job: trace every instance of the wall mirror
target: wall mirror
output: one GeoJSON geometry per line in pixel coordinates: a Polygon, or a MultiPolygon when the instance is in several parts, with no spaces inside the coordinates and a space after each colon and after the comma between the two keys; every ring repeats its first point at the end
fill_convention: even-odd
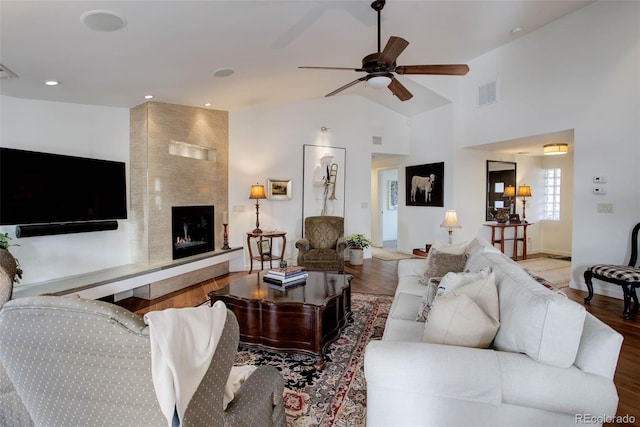
{"type": "Polygon", "coordinates": [[[511,162],[487,160],[486,199],[486,221],[494,221],[496,212],[500,208],[508,208],[511,214],[515,213],[515,209],[516,199],[515,195],[516,187],[516,162],[511,162]]]}

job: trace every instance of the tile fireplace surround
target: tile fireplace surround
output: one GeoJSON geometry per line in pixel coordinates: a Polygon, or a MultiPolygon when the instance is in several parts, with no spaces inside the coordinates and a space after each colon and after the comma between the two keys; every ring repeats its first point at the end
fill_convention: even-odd
{"type": "MultiPolygon", "coordinates": [[[[194,206],[215,205],[215,233],[214,248],[222,247],[222,213],[228,207],[228,112],[215,110],[152,102],[148,102],[130,109],[130,210],[132,245],[132,263],[146,265],[164,264],[173,260],[172,247],[171,211],[173,206],[194,206]],[[175,154],[175,146],[183,145],[186,150],[202,150],[210,153],[200,158],[188,157],[175,154]]],[[[136,292],[142,297],[154,298],[158,296],[154,289],[167,293],[228,272],[228,262],[150,284],[148,293],[143,289],[136,292]]]]}

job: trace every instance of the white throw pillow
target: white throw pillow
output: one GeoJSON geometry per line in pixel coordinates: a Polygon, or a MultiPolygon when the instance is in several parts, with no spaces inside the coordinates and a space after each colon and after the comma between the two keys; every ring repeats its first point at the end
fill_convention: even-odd
{"type": "Polygon", "coordinates": [[[417,315],[416,321],[426,321],[428,316],[429,311],[434,300],[445,293],[450,292],[462,286],[487,277],[490,272],[490,268],[484,268],[477,272],[470,272],[456,273],[452,272],[448,273],[442,278],[431,278],[425,283],[420,281],[427,286],[425,293],[421,300],[417,315]]]}
{"type": "Polygon", "coordinates": [[[482,348],[486,348],[490,346],[500,326],[499,317],[499,303],[494,273],[490,273],[486,278],[482,278],[443,295],[435,298],[430,310],[422,339],[426,342],[482,348]]]}
{"type": "Polygon", "coordinates": [[[443,295],[451,292],[463,286],[482,279],[486,279],[489,275],[491,271],[489,267],[485,267],[476,272],[465,272],[459,273],[451,272],[442,277],[435,296],[437,298],[443,295]]]}
{"type": "Polygon", "coordinates": [[[429,320],[425,325],[423,337],[423,342],[479,348],[488,348],[496,335],[499,325],[492,319],[466,294],[450,294],[442,297],[433,306],[429,315],[429,320]]]}

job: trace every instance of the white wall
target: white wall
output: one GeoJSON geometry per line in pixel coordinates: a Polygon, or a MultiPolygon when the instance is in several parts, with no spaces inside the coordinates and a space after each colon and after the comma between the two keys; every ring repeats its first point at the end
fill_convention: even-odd
{"type": "MultiPolygon", "coordinates": [[[[303,144],[346,148],[346,181],[345,234],[362,233],[371,236],[371,151],[386,153],[407,153],[409,143],[409,129],[406,118],[357,95],[344,95],[258,109],[230,112],[230,169],[229,190],[230,220],[229,241],[232,246],[246,245],[246,233],[255,227],[255,205],[248,198],[250,185],[257,183],[265,184],[268,178],[292,178],[292,200],[284,201],[263,200],[260,206],[260,225],[263,230],[276,229],[287,232],[286,257],[292,260],[296,257],[295,241],[302,235],[303,144]],[[373,145],[372,136],[382,136],[383,145],[373,145]],[[330,129],[325,134],[319,130],[324,126],[330,129]]],[[[248,252],[242,264],[231,263],[230,267],[233,271],[248,267],[248,252]]]]}
{"type": "MultiPolygon", "coordinates": [[[[574,128],[574,207],[572,241],[572,274],[577,286],[584,288],[582,274],[587,267],[595,263],[626,263],[628,259],[630,230],[637,221],[640,204],[640,132],[639,128],[640,70],[640,2],[595,2],[518,40],[475,59],[469,64],[471,71],[464,81],[464,123],[465,145],[469,146],[574,128]],[[499,102],[488,107],[476,108],[475,101],[478,83],[499,78],[499,102]],[[593,175],[607,175],[607,196],[592,195],[593,175]],[[614,203],[614,214],[596,213],[599,202],[614,203]]],[[[606,285],[599,290],[611,289],[610,295],[621,296],[620,290],[606,285]]]]}
{"type": "MultiPolygon", "coordinates": [[[[126,162],[128,175],[129,141],[129,109],[28,100],[4,96],[0,96],[0,145],[5,147],[126,162]]],[[[24,271],[22,284],[34,283],[130,263],[129,232],[128,220],[119,220],[119,230],[15,239],[15,226],[1,226],[0,233],[8,232],[14,243],[21,246],[12,247],[11,251],[21,264],[24,271]]]]}

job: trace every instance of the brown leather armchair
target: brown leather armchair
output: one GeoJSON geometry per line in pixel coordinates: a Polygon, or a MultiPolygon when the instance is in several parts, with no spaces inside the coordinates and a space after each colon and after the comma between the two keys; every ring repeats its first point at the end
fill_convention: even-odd
{"type": "Polygon", "coordinates": [[[298,250],[297,265],[304,266],[307,270],[318,271],[331,271],[344,272],[344,254],[347,244],[344,234],[344,218],[333,216],[314,216],[305,218],[304,229],[304,237],[298,240],[295,245],[298,250]]]}

